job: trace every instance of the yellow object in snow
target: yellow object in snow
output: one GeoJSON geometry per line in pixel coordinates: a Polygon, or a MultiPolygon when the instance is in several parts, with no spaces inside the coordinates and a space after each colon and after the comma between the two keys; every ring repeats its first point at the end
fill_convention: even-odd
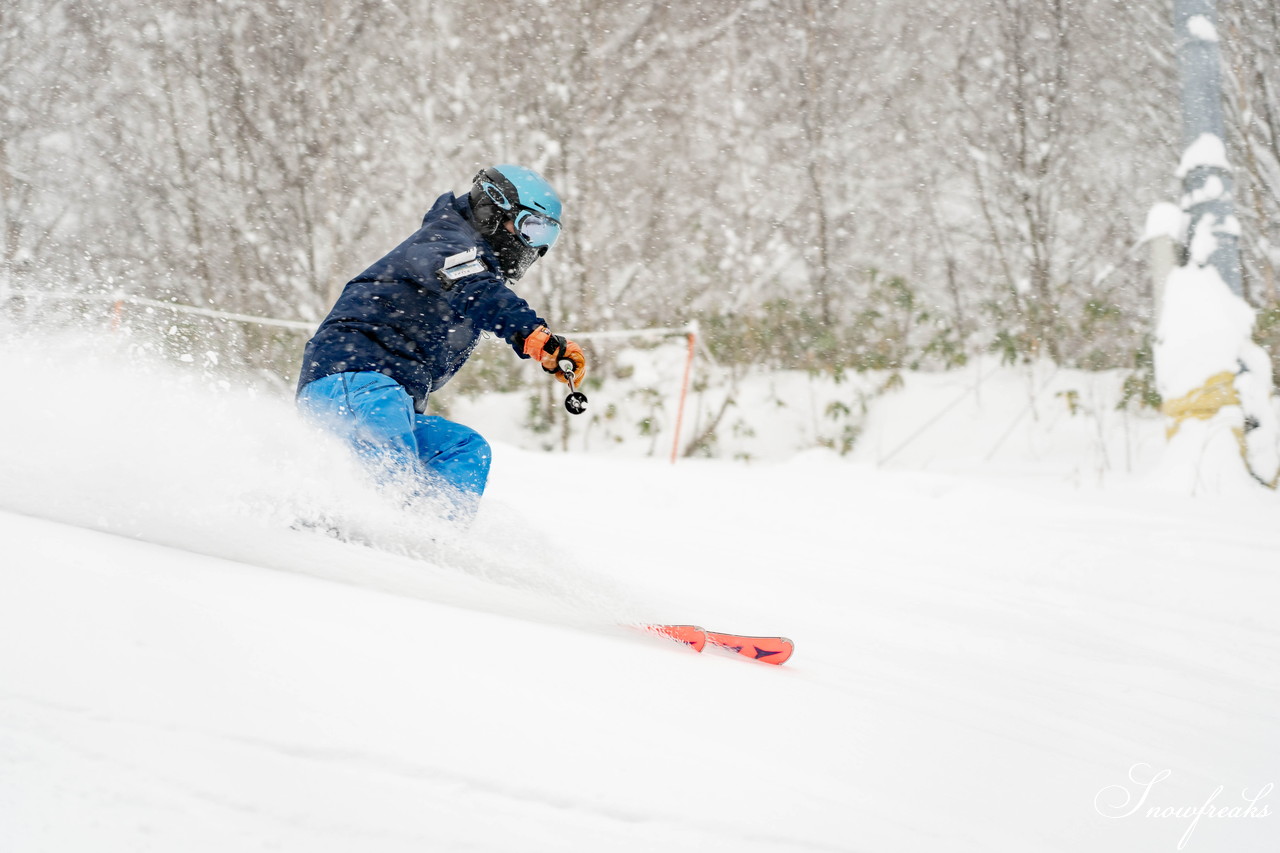
{"type": "Polygon", "coordinates": [[[1239,395],[1234,385],[1235,374],[1229,371],[1224,371],[1211,377],[1201,386],[1180,397],[1165,401],[1161,406],[1161,412],[1174,420],[1166,431],[1166,436],[1171,439],[1178,431],[1182,423],[1189,418],[1207,420],[1217,414],[1220,409],[1227,406],[1240,405],[1239,395]]]}

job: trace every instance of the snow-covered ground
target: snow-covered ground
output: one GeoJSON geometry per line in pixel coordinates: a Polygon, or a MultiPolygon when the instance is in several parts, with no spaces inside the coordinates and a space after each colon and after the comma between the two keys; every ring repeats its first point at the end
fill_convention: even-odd
{"type": "Polygon", "coordinates": [[[908,376],[906,387],[873,399],[851,458],[818,449],[747,463],[584,452],[539,453],[500,439],[486,507],[464,537],[373,492],[335,446],[298,425],[286,400],[129,356],[119,342],[7,334],[0,350],[7,366],[0,455],[0,847],[9,851],[703,851],[1275,851],[1280,834],[1280,650],[1279,499],[1258,487],[1192,495],[1160,472],[1159,422],[1112,412],[1110,380],[986,366],[943,376],[908,376]],[[796,656],[781,669],[710,651],[701,655],[622,626],[642,620],[697,622],[720,630],[788,634],[796,656]],[[291,529],[294,518],[322,512],[339,518],[377,549],[291,529]]]}

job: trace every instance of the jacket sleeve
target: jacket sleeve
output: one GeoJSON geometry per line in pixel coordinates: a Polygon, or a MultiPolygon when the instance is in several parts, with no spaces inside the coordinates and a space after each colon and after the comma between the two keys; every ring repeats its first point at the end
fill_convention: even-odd
{"type": "Polygon", "coordinates": [[[521,340],[540,325],[545,325],[545,321],[519,296],[491,273],[472,276],[459,282],[446,296],[458,312],[469,318],[479,328],[489,331],[508,342],[515,348],[515,339],[521,340]]]}

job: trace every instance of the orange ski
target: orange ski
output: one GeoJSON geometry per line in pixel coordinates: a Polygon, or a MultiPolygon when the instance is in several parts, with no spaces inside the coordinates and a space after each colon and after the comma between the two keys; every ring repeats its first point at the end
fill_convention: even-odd
{"type": "Polygon", "coordinates": [[[699,626],[687,625],[645,625],[645,630],[684,644],[700,652],[709,643],[714,647],[731,651],[754,660],[779,666],[789,659],[794,649],[794,644],[789,638],[773,636],[758,637],[706,631],[699,626]]]}
{"type": "Polygon", "coordinates": [[[728,650],[755,660],[775,665],[781,665],[789,659],[794,650],[794,644],[790,639],[783,637],[759,637],[720,633],[705,631],[707,641],[716,647],[728,650]]]}

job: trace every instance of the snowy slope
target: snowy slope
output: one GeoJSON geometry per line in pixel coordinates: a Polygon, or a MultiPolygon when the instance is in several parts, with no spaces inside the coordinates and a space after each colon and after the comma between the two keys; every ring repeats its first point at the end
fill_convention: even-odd
{"type": "Polygon", "coordinates": [[[1144,480],[1111,478],[1103,489],[1069,479],[878,467],[817,452],[761,465],[538,454],[498,444],[491,495],[468,537],[399,511],[368,489],[329,444],[298,426],[285,402],[151,364],[128,366],[97,345],[28,364],[30,345],[6,353],[19,392],[0,425],[0,851],[451,850],[1006,851],[1275,850],[1280,706],[1276,498],[1257,493],[1198,499],[1159,492],[1144,480]],[[727,630],[787,633],[798,643],[795,659],[780,669],[714,653],[700,655],[618,625],[641,618],[696,622],[727,630]],[[289,520],[318,507],[340,516],[380,546],[376,549],[290,529],[289,520]],[[558,482],[578,520],[556,524],[530,484],[558,482]],[[1207,801],[1237,813],[1191,817],[1207,801]],[[1144,793],[1138,783],[1170,771],[1144,793]]]}

